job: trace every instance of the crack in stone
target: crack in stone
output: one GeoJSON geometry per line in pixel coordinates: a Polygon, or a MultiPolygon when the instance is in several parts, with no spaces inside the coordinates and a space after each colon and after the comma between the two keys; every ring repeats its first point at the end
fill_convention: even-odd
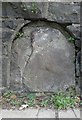
{"type": "Polygon", "coordinates": [[[77,116],[74,110],[72,109],[73,112],[76,118],[77,118],[77,116]]]}
{"type": "MultiPolygon", "coordinates": [[[[32,55],[33,55],[33,50],[34,52],[33,45],[33,34],[32,33],[34,32],[31,32],[30,37],[32,38],[30,39],[31,47],[30,45],[31,50],[31,54],[30,54],[28,59],[24,68],[25,69],[27,65],[28,65],[32,55]]],[[[24,72],[23,70],[22,79],[22,83],[25,87],[24,81],[23,83],[24,78],[23,74],[24,76],[24,72]]]]}
{"type": "Polygon", "coordinates": [[[41,109],[42,108],[39,108],[37,114],[36,113],[37,119],[39,114],[39,113],[41,109]]]}
{"type": "Polygon", "coordinates": [[[59,120],[59,113],[57,109],[55,111],[55,119],[58,120],[59,120]]]}

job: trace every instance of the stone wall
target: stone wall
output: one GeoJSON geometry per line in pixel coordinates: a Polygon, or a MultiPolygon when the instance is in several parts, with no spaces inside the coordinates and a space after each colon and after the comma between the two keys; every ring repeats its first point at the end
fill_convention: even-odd
{"type": "Polygon", "coordinates": [[[2,86],[5,87],[18,91],[45,91],[49,92],[53,91],[64,90],[68,87],[79,83],[80,71],[79,73],[80,65],[80,48],[81,50],[80,43],[80,2],[67,2],[69,3],[63,2],[37,2],[33,3],[29,2],[22,2],[24,3],[18,2],[2,2],[2,15],[0,13],[0,21],[2,18],[2,86]]]}

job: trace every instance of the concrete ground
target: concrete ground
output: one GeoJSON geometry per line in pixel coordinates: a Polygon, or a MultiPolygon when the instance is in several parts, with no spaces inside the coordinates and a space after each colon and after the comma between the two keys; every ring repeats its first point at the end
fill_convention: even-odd
{"type": "Polygon", "coordinates": [[[20,110],[0,110],[0,119],[1,120],[1,118],[80,118],[80,110],[78,109],[73,109],[75,110],[71,109],[66,111],[60,111],[48,109],[43,109],[45,108],[41,109],[43,108],[39,109],[35,109],[31,108],[33,109],[27,109],[19,111],[20,110]]]}

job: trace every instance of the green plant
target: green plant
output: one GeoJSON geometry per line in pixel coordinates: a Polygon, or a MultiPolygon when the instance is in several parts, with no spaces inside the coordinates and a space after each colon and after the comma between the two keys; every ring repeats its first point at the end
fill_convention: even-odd
{"type": "Polygon", "coordinates": [[[32,2],[30,6],[23,4],[25,5],[21,5],[21,9],[22,7],[24,11],[30,10],[32,13],[36,13],[37,15],[38,11],[38,8],[36,3],[34,2],[32,2]]]}
{"type": "Polygon", "coordinates": [[[36,3],[33,2],[31,6],[31,12],[33,13],[37,13],[38,11],[38,9],[36,3]]]}
{"type": "Polygon", "coordinates": [[[18,32],[16,35],[15,39],[20,38],[23,36],[23,32],[18,32]]]}
{"type": "Polygon", "coordinates": [[[41,107],[47,107],[48,106],[50,101],[48,100],[50,99],[44,99],[46,100],[42,100],[41,105],[41,107]]]}
{"type": "Polygon", "coordinates": [[[27,103],[29,107],[31,107],[35,106],[36,102],[35,101],[36,97],[35,94],[29,94],[28,96],[27,94],[28,102],[27,103]]]}
{"type": "Polygon", "coordinates": [[[77,99],[76,97],[72,97],[68,95],[65,94],[67,93],[61,92],[58,93],[54,95],[52,95],[51,100],[51,101],[56,109],[66,109],[75,107],[75,106],[77,99]]]}
{"type": "Polygon", "coordinates": [[[15,106],[20,106],[24,103],[22,101],[18,100],[11,99],[10,102],[9,100],[10,105],[15,106]]]}
{"type": "Polygon", "coordinates": [[[74,43],[75,39],[74,37],[69,37],[68,40],[69,42],[74,43]]]}
{"type": "Polygon", "coordinates": [[[3,95],[4,98],[11,98],[9,97],[14,94],[13,93],[12,91],[6,91],[3,95]]]}
{"type": "Polygon", "coordinates": [[[52,94],[48,94],[44,93],[46,94],[42,96],[36,96],[36,94],[35,93],[31,93],[27,94],[28,93],[22,94],[16,94],[15,92],[11,91],[6,91],[2,96],[2,100],[1,100],[3,104],[2,105],[2,106],[6,106],[5,105],[10,107],[14,106],[15,107],[20,107],[22,105],[27,105],[29,107],[33,107],[37,106],[44,107],[53,107],[60,110],[61,109],[65,109],[77,107],[80,105],[82,105],[82,101],[80,101],[80,97],[79,97],[76,95],[76,91],[73,85],[72,87],[70,87],[64,92],[60,92],[54,93],[51,95],[52,94]]]}

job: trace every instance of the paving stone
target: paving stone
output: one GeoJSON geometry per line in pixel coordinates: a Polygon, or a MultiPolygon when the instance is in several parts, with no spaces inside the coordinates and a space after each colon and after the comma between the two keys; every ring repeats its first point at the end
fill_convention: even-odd
{"type": "Polygon", "coordinates": [[[80,110],[78,109],[74,109],[74,112],[77,118],[80,118],[80,110]]]}
{"type": "Polygon", "coordinates": [[[42,109],[39,111],[38,118],[55,118],[55,111],[54,110],[46,109],[48,110],[44,109],[42,109]]]}
{"type": "Polygon", "coordinates": [[[59,111],[59,118],[76,118],[76,117],[73,111],[71,110],[67,110],[69,111],[59,111]]]}
{"type": "MultiPolygon", "coordinates": [[[[45,108],[38,110],[40,109],[35,109],[31,108],[33,109],[27,109],[19,111],[20,110],[2,110],[2,113],[0,109],[0,120],[1,120],[1,115],[2,117],[3,118],[55,118],[56,114],[55,116],[55,110],[47,109],[43,109],[45,108]]],[[[80,116],[80,110],[78,109],[74,109],[74,113],[73,110],[63,111],[59,111],[59,120],[64,120],[61,118],[77,118],[79,120],[80,116]]]]}
{"type": "Polygon", "coordinates": [[[80,116],[82,120],[82,106],[80,109],[80,116]]]}
{"type": "Polygon", "coordinates": [[[2,117],[5,118],[37,118],[38,109],[27,109],[22,111],[16,110],[12,111],[14,110],[3,110],[2,113],[2,117]]]}

